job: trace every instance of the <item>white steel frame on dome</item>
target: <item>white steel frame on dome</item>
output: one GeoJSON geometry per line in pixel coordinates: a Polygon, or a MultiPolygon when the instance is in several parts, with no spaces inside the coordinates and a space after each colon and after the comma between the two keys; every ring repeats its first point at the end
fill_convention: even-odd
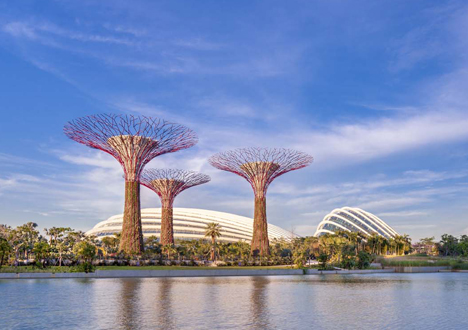
{"type": "Polygon", "coordinates": [[[323,233],[333,233],[333,231],[323,228],[326,224],[330,224],[343,230],[344,231],[352,231],[349,229],[333,220],[337,218],[349,224],[358,231],[366,235],[378,234],[379,235],[388,238],[392,238],[399,234],[386,223],[376,216],[359,208],[344,207],[335,209],[324,217],[318,226],[314,236],[318,236],[323,233]],[[340,214],[345,214],[353,218],[356,222],[351,221],[340,214]],[[361,226],[368,227],[367,231],[361,226]],[[360,218],[361,217],[370,222],[369,223],[360,218]]]}
{"type": "MultiPolygon", "coordinates": [[[[221,228],[221,235],[217,241],[232,242],[243,241],[250,242],[252,237],[253,227],[253,219],[228,213],[201,209],[181,208],[174,208],[173,219],[174,239],[205,239],[206,224],[214,222],[219,223],[221,228]]],[[[144,237],[155,236],[160,237],[161,221],[161,208],[147,208],[141,210],[142,227],[144,237]]],[[[120,232],[122,227],[123,215],[119,214],[97,224],[90,230],[85,235],[93,235],[100,239],[114,234],[120,232]]],[[[268,235],[270,240],[283,238],[288,240],[298,236],[290,232],[272,224],[268,224],[268,235]]]]}

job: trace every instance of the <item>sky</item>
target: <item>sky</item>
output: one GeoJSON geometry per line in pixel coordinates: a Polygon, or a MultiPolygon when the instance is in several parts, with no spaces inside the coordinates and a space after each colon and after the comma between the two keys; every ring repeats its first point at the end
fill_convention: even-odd
{"type": "MultiPolygon", "coordinates": [[[[400,233],[409,234],[414,240],[449,233],[457,236],[468,233],[468,5],[465,1],[422,0],[352,1],[142,1],[100,0],[12,1],[0,0],[0,223],[16,226],[29,221],[38,223],[39,227],[66,226],[87,231],[97,223],[123,211],[124,185],[120,164],[109,155],[69,140],[62,132],[65,122],[78,117],[99,113],[121,113],[162,118],[188,126],[197,132],[200,142],[193,148],[157,157],[146,166],[150,168],[178,168],[203,172],[211,176],[211,183],[184,191],[175,201],[175,207],[201,208],[253,217],[253,191],[244,178],[212,168],[207,161],[213,153],[239,147],[285,147],[309,153],[314,157],[313,165],[278,177],[268,189],[268,222],[305,236],[313,235],[318,224],[327,213],[344,206],[359,207],[380,217],[400,233]]],[[[142,207],[161,207],[157,195],[142,186],[142,207]]]]}

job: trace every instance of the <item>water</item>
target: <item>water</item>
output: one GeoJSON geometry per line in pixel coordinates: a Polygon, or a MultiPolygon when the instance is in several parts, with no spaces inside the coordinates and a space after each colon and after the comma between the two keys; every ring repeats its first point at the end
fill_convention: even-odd
{"type": "Polygon", "coordinates": [[[0,280],[0,329],[309,329],[468,329],[468,274],[456,273],[432,274],[396,274],[254,277],[123,279],[84,279],[0,280]]]}

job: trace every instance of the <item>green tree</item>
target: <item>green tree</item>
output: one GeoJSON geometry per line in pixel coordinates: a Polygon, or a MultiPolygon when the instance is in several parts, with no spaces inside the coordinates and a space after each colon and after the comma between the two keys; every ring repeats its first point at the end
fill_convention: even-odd
{"type": "Polygon", "coordinates": [[[468,257],[468,235],[462,235],[459,240],[458,246],[459,254],[464,257],[468,257]]]}
{"type": "Polygon", "coordinates": [[[352,245],[347,245],[342,248],[341,256],[341,260],[340,264],[341,268],[348,269],[352,269],[354,268],[356,264],[355,245],[351,244],[352,245]]]}
{"type": "Polygon", "coordinates": [[[0,238],[0,267],[3,265],[5,260],[9,260],[8,259],[12,251],[12,248],[8,241],[5,238],[1,237],[0,238]]]}
{"type": "Polygon", "coordinates": [[[456,254],[458,242],[458,239],[451,235],[445,234],[441,236],[441,238],[440,245],[442,249],[442,252],[444,256],[453,256],[456,254]]]}
{"type": "Polygon", "coordinates": [[[31,222],[26,223],[26,224],[19,226],[13,230],[10,230],[8,240],[12,246],[14,250],[15,254],[15,264],[17,264],[21,254],[23,259],[29,259],[29,255],[32,251],[34,244],[40,240],[39,232],[36,228],[38,224],[31,222]]]}
{"type": "Polygon", "coordinates": [[[101,243],[105,250],[106,254],[117,253],[120,243],[120,239],[115,236],[115,233],[114,236],[107,236],[103,238],[102,237],[101,243]]]}
{"type": "Polygon", "coordinates": [[[325,253],[321,253],[317,258],[317,259],[319,262],[319,266],[321,270],[325,270],[327,268],[327,264],[329,259],[328,255],[325,253]]]}
{"type": "Polygon", "coordinates": [[[49,237],[49,243],[51,247],[51,251],[53,256],[58,259],[59,267],[62,267],[63,255],[71,251],[72,245],[71,247],[73,241],[70,239],[70,235],[75,231],[69,227],[53,227],[49,229],[45,228],[45,232],[49,237]]]}
{"type": "Polygon", "coordinates": [[[47,241],[41,241],[35,243],[33,248],[32,251],[34,253],[36,264],[40,264],[43,269],[47,260],[47,259],[50,255],[51,248],[47,241]]]}
{"type": "Polygon", "coordinates": [[[166,254],[167,258],[167,260],[170,260],[172,255],[176,254],[177,252],[177,250],[174,245],[170,244],[169,244],[162,247],[162,252],[166,254]]]}
{"type": "Polygon", "coordinates": [[[157,254],[161,253],[161,244],[159,243],[159,239],[157,236],[153,235],[144,240],[144,243],[145,249],[157,254]]]}
{"type": "Polygon", "coordinates": [[[73,250],[76,256],[86,262],[91,262],[92,260],[96,255],[97,250],[96,246],[86,241],[82,241],[77,243],[76,243],[73,250]]]}
{"type": "Polygon", "coordinates": [[[364,251],[360,251],[358,254],[357,263],[357,268],[360,269],[364,269],[369,268],[372,261],[372,256],[368,253],[364,251]]]}

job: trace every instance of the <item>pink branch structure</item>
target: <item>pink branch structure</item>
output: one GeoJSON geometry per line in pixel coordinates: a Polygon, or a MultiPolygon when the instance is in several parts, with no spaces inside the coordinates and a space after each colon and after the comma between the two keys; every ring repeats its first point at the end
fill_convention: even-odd
{"type": "Polygon", "coordinates": [[[212,156],[209,160],[210,164],[218,169],[234,173],[245,178],[251,185],[254,191],[255,197],[255,207],[254,214],[253,235],[251,245],[251,250],[253,255],[269,255],[268,226],[266,212],[266,195],[269,185],[278,177],[288,172],[306,167],[312,163],[313,157],[305,153],[283,148],[243,148],[219,153],[212,156]]]}
{"type": "Polygon", "coordinates": [[[170,245],[174,244],[173,224],[173,204],[176,196],[186,189],[209,182],[211,178],[207,175],[190,171],[174,169],[145,169],[142,173],[140,180],[141,184],[147,187],[159,195],[161,202],[161,230],[160,241],[162,245],[170,245]]]}
{"type": "Polygon", "coordinates": [[[79,118],[67,123],[64,128],[64,133],[71,139],[95,149],[101,150],[111,155],[119,161],[123,168],[125,181],[125,203],[120,250],[128,254],[141,254],[143,250],[143,239],[141,223],[140,198],[140,186],[139,182],[142,171],[145,165],[154,158],[160,155],[188,148],[196,144],[198,140],[195,132],[182,125],[171,123],[162,119],[139,116],[112,114],[100,114],[79,118]]]}

